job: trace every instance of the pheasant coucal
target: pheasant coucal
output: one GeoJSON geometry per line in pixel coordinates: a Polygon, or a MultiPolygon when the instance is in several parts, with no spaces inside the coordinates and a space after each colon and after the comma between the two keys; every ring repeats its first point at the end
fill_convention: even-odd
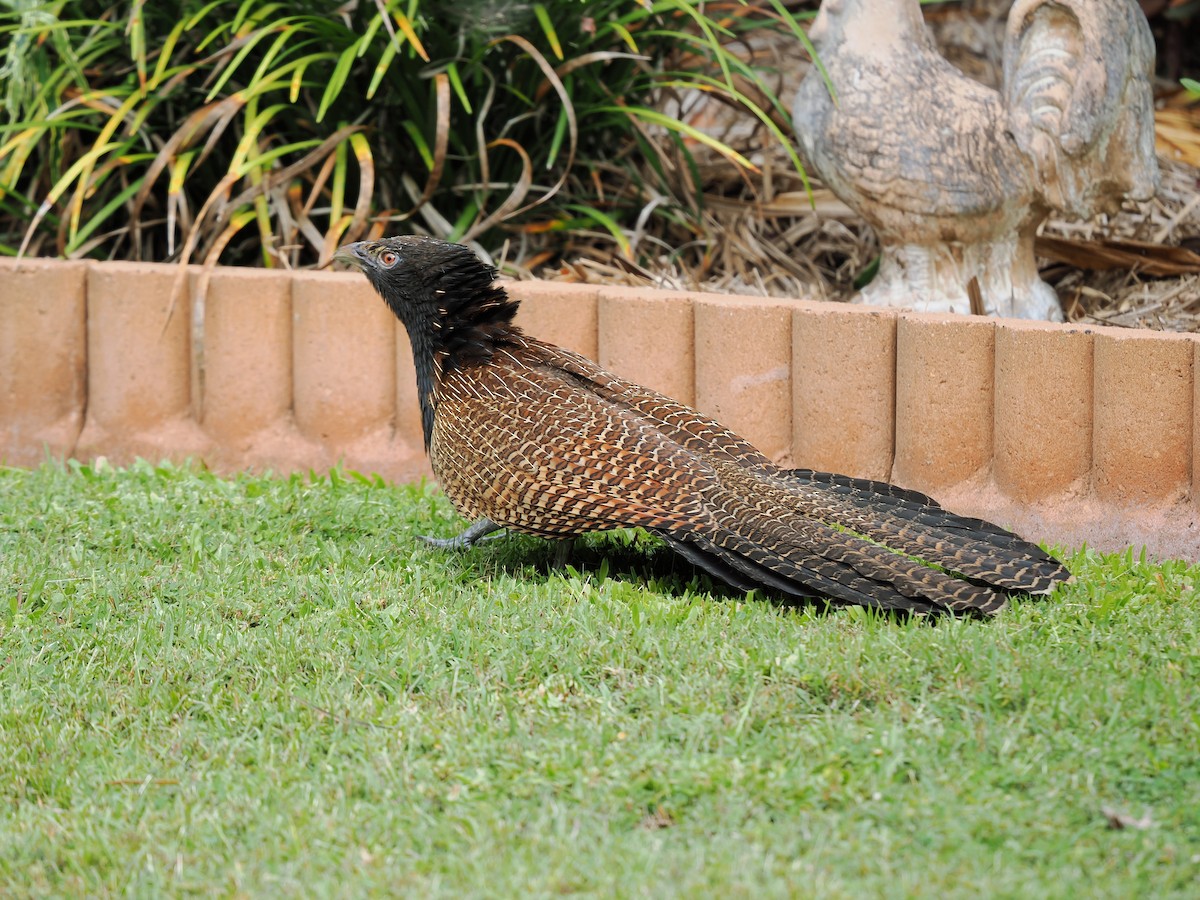
{"type": "Polygon", "coordinates": [[[797,599],[821,596],[835,602],[923,613],[954,612],[997,613],[1010,592],[1047,593],[1071,576],[1063,565],[1038,547],[991,523],[952,514],[924,495],[887,484],[814,471],[780,469],[741,437],[687,406],[611,374],[585,358],[525,335],[512,321],[518,306],[495,281],[496,273],[467,247],[417,235],[348,244],[336,256],[359,267],[407,329],[412,345],[426,448],[438,481],[459,512],[476,523],[446,545],[467,546],[498,527],[558,540],[596,531],[639,526],[655,534],[690,562],[733,587],[797,599]]]}

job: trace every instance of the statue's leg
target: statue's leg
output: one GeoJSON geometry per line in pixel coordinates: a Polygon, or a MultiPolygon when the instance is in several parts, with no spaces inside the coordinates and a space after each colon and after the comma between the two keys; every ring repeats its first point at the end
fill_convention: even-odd
{"type": "Polygon", "coordinates": [[[483,540],[490,539],[486,537],[502,527],[486,518],[481,518],[472,524],[460,534],[451,538],[440,538],[423,535],[417,535],[421,540],[432,546],[444,549],[466,550],[483,540]]]}
{"type": "Polygon", "coordinates": [[[941,245],[926,246],[889,241],[882,243],[878,272],[873,279],[853,298],[854,302],[875,306],[913,309],[919,312],[952,313],[970,313],[970,303],[966,290],[967,278],[960,278],[961,261],[953,248],[941,245]]]}

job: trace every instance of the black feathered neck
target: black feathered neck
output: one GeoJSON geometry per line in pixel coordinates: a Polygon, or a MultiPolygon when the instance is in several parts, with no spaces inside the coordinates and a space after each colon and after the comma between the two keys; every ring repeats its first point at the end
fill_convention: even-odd
{"type": "Polygon", "coordinates": [[[443,371],[489,362],[496,347],[511,337],[515,330],[512,322],[518,307],[518,302],[510,299],[504,289],[495,284],[496,270],[484,264],[466,248],[459,245],[447,245],[467,252],[455,252],[445,265],[428,272],[430,297],[435,311],[435,351],[444,354],[443,371]]]}
{"type": "Polygon", "coordinates": [[[356,263],[407,329],[412,346],[426,449],[429,449],[437,400],[437,386],[441,378],[455,369],[487,364],[496,349],[520,333],[512,323],[519,304],[495,283],[496,270],[483,262],[467,247],[421,236],[400,236],[348,245],[337,252],[340,258],[356,263]]]}

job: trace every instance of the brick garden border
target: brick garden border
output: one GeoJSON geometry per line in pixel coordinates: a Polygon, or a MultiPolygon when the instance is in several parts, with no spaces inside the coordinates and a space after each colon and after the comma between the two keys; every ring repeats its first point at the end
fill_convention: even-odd
{"type": "MultiPolygon", "coordinates": [[[[1084,542],[1104,550],[1144,546],[1156,557],[1200,559],[1200,340],[1190,335],[873,310],[841,304],[548,282],[509,282],[508,289],[522,304],[518,322],[533,334],[593,357],[607,368],[694,405],[736,429],[781,463],[886,479],[928,492],[956,511],[993,518],[1038,539],[1074,548],[1084,542]]],[[[336,463],[401,481],[427,476],[407,337],[359,274],[222,268],[206,273],[169,265],[2,259],[0,263],[0,459],[11,465],[34,465],[48,455],[128,462],[136,457],[202,460],[215,470],[321,471],[336,463]]]]}

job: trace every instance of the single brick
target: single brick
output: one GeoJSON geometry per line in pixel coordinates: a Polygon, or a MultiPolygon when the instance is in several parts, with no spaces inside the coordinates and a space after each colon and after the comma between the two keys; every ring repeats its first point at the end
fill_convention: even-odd
{"type": "Polygon", "coordinates": [[[793,314],[792,384],[793,404],[793,453],[796,466],[880,480],[891,478],[894,449],[896,336],[896,312],[827,302],[798,305],[793,314]]]}
{"type": "Polygon", "coordinates": [[[1004,319],[996,324],[996,365],[994,475],[999,488],[1013,498],[1029,504],[1082,484],[1092,467],[1093,337],[1090,329],[1072,326],[1004,319]]]}
{"type": "Polygon", "coordinates": [[[361,274],[307,271],[294,273],[292,284],[293,336],[293,389],[295,420],[302,434],[325,445],[336,456],[342,455],[352,443],[382,429],[391,430],[396,406],[396,329],[393,315],[361,274]]]}
{"type": "Polygon", "coordinates": [[[769,458],[777,462],[791,462],[791,306],[780,300],[714,295],[698,295],[694,304],[696,408],[752,442],[769,458]]]}
{"type": "Polygon", "coordinates": [[[1141,504],[1175,497],[1190,488],[1194,391],[1193,378],[1194,342],[1186,336],[1154,332],[1105,329],[1095,335],[1094,428],[1094,488],[1099,499],[1132,504],[1141,504]]]}
{"type": "Polygon", "coordinates": [[[292,398],[292,347],[291,274],[279,271],[231,267],[215,269],[208,278],[203,298],[202,399],[202,421],[206,431],[224,444],[236,444],[269,427],[279,425],[290,417],[292,398]]]}
{"type": "Polygon", "coordinates": [[[897,320],[896,379],[896,455],[893,480],[906,487],[933,493],[985,472],[991,460],[993,440],[993,385],[995,320],[966,316],[902,313],[897,320]]]}
{"type": "Polygon", "coordinates": [[[503,285],[512,298],[519,301],[520,305],[515,322],[528,334],[536,338],[562,347],[594,360],[598,353],[598,299],[600,291],[599,286],[555,281],[505,281],[503,285]]]}
{"type": "Polygon", "coordinates": [[[148,429],[170,418],[188,415],[191,407],[191,318],[190,273],[174,265],[162,264],[113,262],[91,267],[88,274],[88,319],[89,419],[106,428],[133,431],[148,429]]]}
{"type": "Polygon", "coordinates": [[[71,455],[82,427],[86,397],[86,263],[42,259],[0,260],[0,354],[0,461],[12,465],[35,465],[48,454],[59,457],[71,455]]]}
{"type": "Polygon", "coordinates": [[[605,368],[624,378],[650,388],[688,405],[695,404],[695,384],[693,295],[640,288],[605,287],[600,289],[598,312],[598,362],[605,368]]]}
{"type": "Polygon", "coordinates": [[[81,456],[105,455],[120,463],[137,457],[182,459],[203,454],[209,443],[193,417],[191,336],[192,330],[191,288],[196,268],[183,269],[173,264],[111,262],[89,267],[87,280],[88,334],[88,401],[86,421],[77,449],[81,456]]]}

